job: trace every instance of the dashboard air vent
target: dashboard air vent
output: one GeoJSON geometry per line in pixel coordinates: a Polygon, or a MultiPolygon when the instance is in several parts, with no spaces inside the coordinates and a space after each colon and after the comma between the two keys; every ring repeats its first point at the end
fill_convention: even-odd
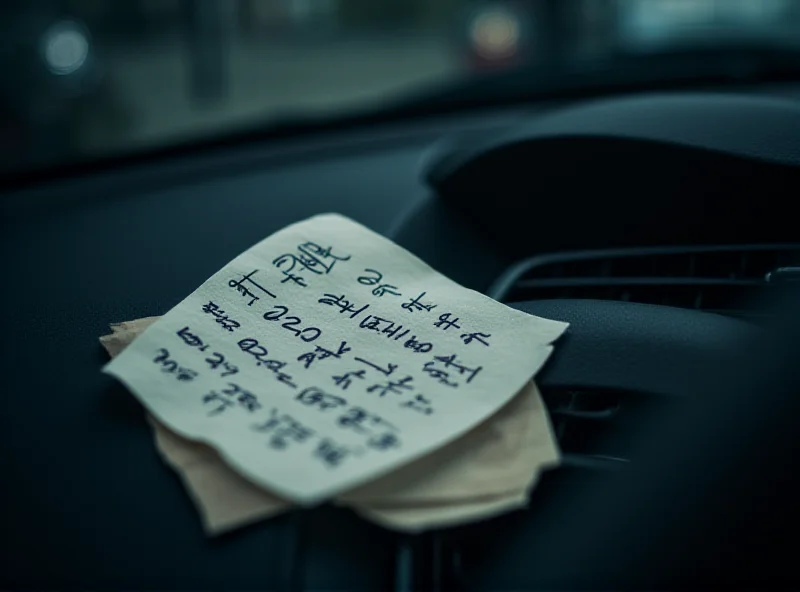
{"type": "Polygon", "coordinates": [[[783,245],[749,245],[646,248],[573,252],[538,256],[516,263],[496,281],[489,293],[495,299],[507,302],[538,299],[581,298],[628,301],[688,308],[749,318],[755,315],[746,308],[750,298],[769,285],[767,275],[779,269],[800,265],[800,244],[783,245]]]}
{"type": "Polygon", "coordinates": [[[642,426],[647,424],[648,415],[656,416],[666,411],[676,401],[666,401],[654,396],[646,396],[640,393],[609,392],[600,390],[548,389],[542,391],[544,402],[548,409],[563,458],[562,465],[566,468],[606,470],[616,468],[628,462],[642,433],[642,426]]]}

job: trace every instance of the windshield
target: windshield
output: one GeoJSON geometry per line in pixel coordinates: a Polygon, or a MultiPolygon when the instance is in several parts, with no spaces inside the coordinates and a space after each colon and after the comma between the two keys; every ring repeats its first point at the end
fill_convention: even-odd
{"type": "Polygon", "coordinates": [[[218,137],[238,130],[265,129],[276,124],[378,111],[395,99],[466,81],[492,80],[491,73],[518,74],[521,86],[539,82],[541,89],[575,73],[575,64],[602,65],[601,71],[612,73],[622,57],[664,55],[677,50],[769,45],[792,51],[796,42],[800,12],[799,0],[151,0],[3,0],[0,46],[4,80],[1,92],[0,171],[16,171],[218,137]]]}

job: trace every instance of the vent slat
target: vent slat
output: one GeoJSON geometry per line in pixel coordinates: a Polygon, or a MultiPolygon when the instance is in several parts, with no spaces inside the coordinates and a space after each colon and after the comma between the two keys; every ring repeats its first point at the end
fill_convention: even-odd
{"type": "Polygon", "coordinates": [[[536,299],[590,299],[613,300],[688,308],[754,320],[760,317],[747,311],[747,302],[768,288],[767,275],[780,268],[800,264],[800,244],[784,245],[761,245],[672,247],[606,250],[538,256],[515,265],[500,277],[488,294],[501,301],[516,301],[536,299]]]}
{"type": "Polygon", "coordinates": [[[765,320],[770,318],[770,314],[757,311],[730,309],[724,309],[702,308],[701,310],[708,313],[734,317],[747,320],[765,320]]]}
{"type": "Polygon", "coordinates": [[[617,409],[612,409],[601,411],[577,411],[566,409],[555,409],[551,411],[551,415],[566,419],[578,420],[601,421],[607,420],[612,418],[617,414],[617,409]]]}
{"type": "Polygon", "coordinates": [[[589,277],[581,278],[569,277],[567,278],[541,279],[528,279],[520,280],[516,285],[517,289],[557,288],[594,287],[661,286],[694,286],[703,287],[707,286],[730,287],[734,288],[763,286],[764,280],[749,280],[683,277],[623,277],[619,278],[597,277],[589,277]]]}
{"type": "Polygon", "coordinates": [[[562,457],[561,466],[567,468],[597,470],[602,471],[619,470],[629,463],[628,459],[602,455],[572,454],[564,454],[562,457]]]}

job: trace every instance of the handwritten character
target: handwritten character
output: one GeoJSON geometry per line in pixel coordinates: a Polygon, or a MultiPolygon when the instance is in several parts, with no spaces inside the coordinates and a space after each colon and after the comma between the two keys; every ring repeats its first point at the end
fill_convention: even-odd
{"type": "Polygon", "coordinates": [[[168,350],[164,348],[160,348],[157,350],[158,354],[153,360],[153,362],[161,366],[161,371],[168,374],[176,374],[177,380],[183,382],[192,380],[199,375],[198,373],[192,370],[185,368],[179,366],[178,362],[170,358],[170,354],[168,350]]]}
{"type": "Polygon", "coordinates": [[[240,394],[237,400],[246,410],[252,413],[257,410],[261,409],[261,405],[256,397],[251,393],[244,393],[240,394]]]}
{"type": "Polygon", "coordinates": [[[347,447],[338,444],[328,438],[324,438],[318,445],[314,453],[315,457],[323,461],[330,468],[338,467],[351,452],[347,447]]]}
{"type": "Polygon", "coordinates": [[[338,307],[340,310],[340,314],[351,312],[350,317],[352,320],[365,310],[369,308],[369,303],[358,309],[356,309],[354,304],[347,300],[345,295],[339,296],[325,293],[322,299],[317,300],[319,303],[338,307]]]}
{"type": "Polygon", "coordinates": [[[337,423],[340,427],[350,429],[361,434],[365,434],[374,435],[375,429],[397,431],[396,426],[376,415],[370,413],[360,407],[351,407],[347,412],[338,418],[337,423]]]}
{"type": "Polygon", "coordinates": [[[340,427],[352,429],[357,432],[364,432],[365,430],[363,425],[370,416],[370,414],[365,410],[359,407],[352,407],[344,414],[338,418],[337,422],[340,427]]]}
{"type": "Polygon", "coordinates": [[[408,302],[401,305],[401,307],[409,312],[420,311],[424,310],[429,312],[438,305],[428,303],[428,304],[422,302],[422,298],[426,295],[426,292],[423,292],[408,302]]]}
{"type": "MultiPolygon", "coordinates": [[[[295,268],[299,265],[307,270],[305,263],[302,258],[295,254],[288,253],[279,256],[272,261],[273,265],[282,271],[285,275],[293,272],[295,268]]],[[[322,272],[310,270],[314,273],[320,273],[322,272]]]]}
{"type": "Polygon", "coordinates": [[[225,377],[238,373],[238,367],[225,361],[225,357],[218,352],[213,352],[210,357],[205,359],[205,361],[214,371],[221,366],[223,371],[220,376],[225,377]]]}
{"type": "Polygon", "coordinates": [[[302,256],[314,261],[316,265],[320,263],[325,270],[325,274],[330,273],[336,263],[350,260],[352,255],[347,255],[341,256],[333,254],[331,246],[324,248],[311,241],[304,243],[297,248],[302,256]],[[330,259],[331,261],[327,267],[322,262],[330,259]]]}
{"type": "Polygon", "coordinates": [[[183,382],[187,382],[191,381],[199,375],[196,371],[181,367],[177,368],[177,374],[176,376],[177,380],[183,382]]]}
{"type": "Polygon", "coordinates": [[[164,348],[160,348],[158,351],[158,355],[153,359],[154,363],[162,363],[168,359],[170,355],[168,350],[164,348]]]}
{"type": "Polygon", "coordinates": [[[309,368],[311,364],[315,361],[317,356],[316,352],[309,352],[301,355],[297,358],[297,362],[298,361],[304,362],[304,368],[309,368]]]}
{"type": "Polygon", "coordinates": [[[351,385],[353,377],[354,378],[364,379],[366,370],[359,370],[352,372],[348,372],[342,375],[332,377],[332,378],[337,387],[338,385],[342,390],[346,390],[351,385]]]}
{"type": "Polygon", "coordinates": [[[431,401],[422,395],[418,395],[412,400],[399,405],[405,408],[409,408],[425,415],[429,415],[433,414],[434,410],[431,405],[431,401]]]}
{"type": "Polygon", "coordinates": [[[214,402],[218,403],[208,414],[208,416],[216,416],[223,412],[226,408],[234,406],[234,402],[221,395],[215,391],[212,391],[203,397],[203,403],[207,404],[214,402]]]}
{"type": "Polygon", "coordinates": [[[426,362],[423,367],[423,371],[425,372],[433,378],[438,380],[441,384],[453,387],[458,387],[457,383],[448,381],[449,376],[449,372],[435,367],[436,362],[426,362]]]}
{"type": "Polygon", "coordinates": [[[375,435],[369,438],[367,442],[367,446],[374,449],[383,451],[392,448],[398,448],[400,445],[400,440],[398,436],[391,432],[386,432],[381,434],[375,435]]]}
{"type": "Polygon", "coordinates": [[[177,335],[188,345],[192,347],[201,347],[204,345],[202,340],[196,335],[190,332],[189,327],[185,327],[177,331],[177,335]]]}
{"type": "Polygon", "coordinates": [[[376,285],[381,281],[383,277],[382,273],[376,270],[370,269],[365,269],[364,272],[371,275],[373,277],[365,276],[357,277],[357,281],[363,285],[372,286],[376,285]]]}
{"type": "Polygon", "coordinates": [[[356,280],[363,285],[372,286],[377,286],[372,290],[372,294],[378,297],[382,297],[387,294],[398,296],[402,295],[401,294],[396,286],[388,284],[377,285],[383,279],[383,274],[377,270],[369,269],[364,269],[365,273],[371,274],[371,276],[361,276],[356,280]]]}
{"type": "Polygon", "coordinates": [[[488,334],[479,332],[472,333],[466,333],[461,335],[460,338],[463,340],[464,344],[470,344],[473,340],[477,341],[485,346],[489,346],[488,338],[490,338],[492,334],[488,334]]]}
{"type": "Polygon", "coordinates": [[[257,339],[251,338],[245,338],[236,343],[242,351],[254,357],[257,366],[266,368],[275,374],[276,379],[281,382],[292,388],[297,388],[291,375],[283,373],[282,370],[286,365],[286,363],[278,360],[267,359],[268,351],[266,347],[260,345],[257,339]]]}
{"type": "Polygon", "coordinates": [[[241,326],[238,322],[226,315],[224,310],[221,309],[217,304],[212,301],[208,301],[210,302],[202,307],[202,311],[215,317],[215,321],[223,327],[226,331],[232,332],[241,326]]]}
{"type": "Polygon", "coordinates": [[[203,305],[202,310],[204,313],[211,314],[215,316],[219,316],[225,312],[220,310],[219,306],[215,303],[213,301],[209,301],[207,305],[203,305]]]}
{"type": "Polygon", "coordinates": [[[176,361],[172,360],[165,360],[162,364],[162,372],[169,373],[174,373],[178,370],[178,365],[176,361]]]}
{"type": "Polygon", "coordinates": [[[380,366],[362,358],[356,357],[354,359],[359,362],[367,365],[387,376],[391,375],[398,366],[397,364],[389,363],[385,369],[380,366]]]}
{"type": "Polygon", "coordinates": [[[448,356],[435,356],[434,359],[444,364],[445,368],[452,368],[461,375],[467,375],[466,383],[470,383],[474,378],[482,369],[480,366],[474,369],[471,369],[462,364],[457,362],[457,358],[455,354],[448,356]]]}
{"type": "Polygon", "coordinates": [[[270,434],[269,447],[280,450],[285,449],[290,441],[297,443],[303,443],[313,436],[315,432],[302,424],[287,414],[279,414],[278,409],[272,408],[270,411],[270,418],[265,422],[251,426],[251,430],[261,433],[266,433],[270,434]]]}
{"type": "Polygon", "coordinates": [[[273,305],[271,310],[263,313],[262,318],[268,321],[279,321],[289,312],[289,308],[285,306],[281,305],[273,305]]]}
{"type": "Polygon", "coordinates": [[[404,347],[408,349],[412,349],[415,353],[425,353],[429,352],[433,349],[433,345],[428,342],[420,342],[416,340],[416,335],[414,335],[404,343],[404,347]]]}
{"type": "Polygon", "coordinates": [[[235,397],[239,404],[251,413],[261,409],[261,405],[255,395],[234,383],[228,383],[228,387],[221,392],[230,397],[235,397]]]}
{"type": "Polygon", "coordinates": [[[381,332],[380,324],[385,323],[394,324],[386,319],[372,315],[368,315],[359,323],[359,327],[377,332],[381,332]]]}
{"type": "Polygon", "coordinates": [[[383,329],[382,334],[387,335],[387,338],[397,341],[401,339],[411,332],[408,328],[404,332],[399,332],[403,329],[403,325],[399,324],[396,324],[392,322],[389,326],[383,329]]]}
{"type": "Polygon", "coordinates": [[[221,354],[217,352],[213,352],[210,357],[205,359],[206,363],[212,368],[210,369],[215,369],[219,366],[224,363],[225,357],[221,354]]]}
{"type": "Polygon", "coordinates": [[[277,360],[266,360],[258,364],[260,366],[262,365],[273,373],[278,381],[292,388],[297,388],[297,385],[293,381],[293,377],[286,373],[282,372],[282,369],[286,367],[288,363],[277,360]]]}
{"type": "Polygon", "coordinates": [[[309,368],[312,363],[317,360],[321,361],[330,357],[341,359],[342,355],[350,351],[353,348],[347,347],[346,341],[342,341],[339,347],[335,352],[327,349],[320,346],[316,346],[315,350],[304,354],[298,357],[297,360],[304,362],[304,367],[309,368]]]}
{"type": "Polygon", "coordinates": [[[441,328],[444,332],[450,328],[454,328],[459,329],[462,327],[456,323],[460,321],[459,317],[451,320],[451,313],[445,313],[440,315],[438,321],[434,323],[434,327],[441,328]]]}
{"type": "Polygon", "coordinates": [[[328,274],[336,263],[336,258],[327,266],[324,260],[327,259],[331,249],[326,250],[312,243],[306,243],[303,245],[298,246],[298,251],[297,260],[309,271],[315,274],[319,275],[328,274]]]}
{"type": "Polygon", "coordinates": [[[227,316],[216,318],[216,322],[221,325],[223,329],[229,332],[232,332],[236,329],[241,327],[240,323],[232,319],[227,316]]]}
{"type": "Polygon", "coordinates": [[[288,282],[291,282],[302,287],[307,287],[306,280],[301,276],[295,274],[289,271],[281,271],[285,277],[281,282],[282,285],[288,282]]]}
{"type": "Polygon", "coordinates": [[[273,298],[277,298],[274,294],[251,278],[260,270],[255,270],[244,276],[239,280],[230,280],[228,283],[229,287],[236,289],[240,293],[247,298],[251,298],[247,305],[252,307],[252,304],[260,299],[255,293],[249,289],[249,286],[253,286],[265,294],[273,298]],[[244,285],[246,281],[248,285],[244,285]]]}
{"type": "Polygon", "coordinates": [[[254,431],[262,433],[271,431],[281,424],[283,420],[279,415],[279,410],[273,407],[270,411],[270,418],[266,421],[259,424],[255,424],[250,428],[254,431]]]}
{"type": "Polygon", "coordinates": [[[305,389],[294,398],[306,406],[313,406],[318,407],[321,411],[325,411],[329,409],[341,407],[348,403],[344,398],[326,393],[321,389],[317,387],[310,387],[305,389]]]}
{"type": "Polygon", "coordinates": [[[413,381],[413,376],[406,376],[406,377],[397,381],[389,381],[383,384],[376,384],[367,388],[367,392],[372,392],[379,391],[379,397],[384,397],[387,393],[402,394],[402,390],[412,390],[413,386],[409,382],[413,381]]]}
{"type": "Polygon", "coordinates": [[[267,348],[260,345],[257,339],[251,338],[245,338],[236,343],[242,351],[251,355],[262,362],[264,357],[268,356],[268,352],[267,348]]]}
{"type": "Polygon", "coordinates": [[[378,286],[372,290],[372,294],[378,297],[382,297],[387,294],[395,296],[401,296],[402,294],[398,290],[397,286],[392,285],[388,284],[383,284],[378,286]]]}
{"type": "Polygon", "coordinates": [[[291,280],[306,288],[305,278],[293,273],[294,269],[299,265],[307,271],[319,275],[330,273],[337,262],[350,260],[350,256],[337,256],[332,253],[332,247],[324,248],[312,242],[307,242],[298,246],[298,254],[288,253],[280,256],[273,260],[273,265],[282,271],[287,277],[282,283],[291,280]]]}

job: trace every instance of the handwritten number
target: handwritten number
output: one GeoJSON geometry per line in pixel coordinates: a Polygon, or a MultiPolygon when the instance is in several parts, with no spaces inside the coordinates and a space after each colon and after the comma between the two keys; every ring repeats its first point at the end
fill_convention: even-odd
{"type": "Polygon", "coordinates": [[[212,355],[213,359],[208,357],[205,361],[210,365],[212,369],[216,369],[218,366],[224,362],[224,357],[221,353],[214,352],[212,355]]]}
{"type": "Polygon", "coordinates": [[[286,306],[276,305],[272,308],[278,310],[278,312],[275,311],[264,313],[263,318],[269,321],[277,321],[281,319],[284,315],[288,313],[289,310],[286,306]]]}
{"type": "MultiPolygon", "coordinates": [[[[357,281],[363,285],[372,286],[376,286],[383,278],[383,274],[377,270],[369,269],[365,269],[364,271],[369,274],[374,274],[374,277],[364,276],[358,277],[357,281]]],[[[386,284],[380,284],[372,290],[372,294],[378,297],[382,297],[386,294],[398,296],[402,295],[397,290],[397,286],[386,284]]]]}
{"type": "Polygon", "coordinates": [[[320,329],[313,327],[309,327],[302,330],[299,335],[300,339],[308,343],[313,342],[321,336],[322,332],[320,329]]]}
{"type": "Polygon", "coordinates": [[[181,368],[179,368],[177,377],[178,381],[184,382],[188,382],[192,380],[197,377],[198,373],[192,370],[181,368]]]}
{"type": "Polygon", "coordinates": [[[162,363],[162,372],[168,373],[172,373],[176,371],[178,366],[176,361],[172,360],[167,360],[162,363]]]}
{"type": "Polygon", "coordinates": [[[192,370],[186,368],[180,367],[176,361],[171,359],[168,351],[164,348],[160,348],[157,350],[158,354],[153,361],[155,363],[160,364],[162,372],[176,375],[177,381],[186,382],[193,380],[199,374],[192,370]]]}
{"type": "Polygon", "coordinates": [[[247,338],[237,342],[241,350],[252,355],[257,358],[268,355],[268,349],[258,344],[258,340],[251,338],[247,338]]]}
{"type": "Polygon", "coordinates": [[[301,323],[301,319],[294,316],[290,316],[285,319],[287,320],[282,324],[282,327],[294,333],[296,337],[300,335],[301,331],[292,327],[301,323]]]}
{"type": "Polygon", "coordinates": [[[361,276],[356,280],[363,285],[372,286],[380,282],[383,276],[380,272],[372,269],[364,269],[365,273],[374,274],[378,277],[371,277],[361,276]]]}
{"type": "Polygon", "coordinates": [[[201,347],[203,344],[202,340],[196,335],[192,334],[189,330],[189,327],[185,327],[176,333],[186,344],[192,347],[201,347]]]}
{"type": "Polygon", "coordinates": [[[277,321],[284,320],[281,327],[291,332],[297,337],[308,343],[313,342],[321,336],[322,332],[320,329],[313,327],[308,327],[304,329],[296,328],[303,322],[298,316],[290,316],[284,317],[289,311],[289,307],[278,305],[272,307],[275,310],[264,313],[263,318],[268,321],[277,321]]]}
{"type": "Polygon", "coordinates": [[[490,345],[487,339],[491,337],[491,334],[489,334],[478,332],[472,333],[467,333],[460,335],[463,342],[468,345],[474,340],[488,347],[490,345]]]}

